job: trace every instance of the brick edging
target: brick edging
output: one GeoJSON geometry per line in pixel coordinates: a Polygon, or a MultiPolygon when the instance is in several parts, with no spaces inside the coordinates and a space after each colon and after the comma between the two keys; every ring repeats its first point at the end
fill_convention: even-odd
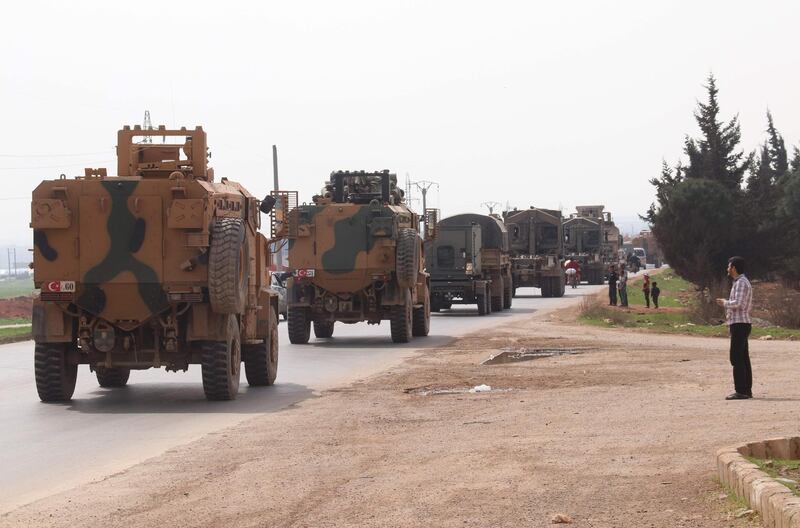
{"type": "Polygon", "coordinates": [[[773,458],[780,459],[800,459],[800,437],[783,437],[754,442],[723,448],[717,451],[716,458],[719,480],[727,486],[739,497],[745,500],[751,508],[759,512],[763,521],[763,525],[768,528],[800,528],[800,498],[785,486],[771,477],[745,458],[747,456],[765,459],[773,458]]]}

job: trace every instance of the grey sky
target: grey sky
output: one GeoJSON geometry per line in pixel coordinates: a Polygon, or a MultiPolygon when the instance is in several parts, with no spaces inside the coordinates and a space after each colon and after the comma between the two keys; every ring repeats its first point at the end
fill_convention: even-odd
{"type": "Polygon", "coordinates": [[[579,203],[605,203],[621,220],[623,229],[653,200],[648,178],[658,175],[662,159],[677,161],[685,133],[697,134],[691,113],[710,70],[718,77],[724,117],[740,114],[745,149],[752,150],[762,141],[767,106],[772,110],[778,127],[792,146],[800,141],[798,101],[797,34],[799,2],[430,2],[26,2],[7,3],[0,25],[0,98],[4,125],[0,131],[0,176],[3,181],[0,244],[30,245],[28,196],[39,179],[80,174],[84,166],[114,166],[115,131],[123,124],[138,124],[148,108],[155,124],[205,126],[217,175],[239,180],[258,196],[271,188],[270,144],[279,146],[282,188],[300,190],[302,202],[310,199],[333,169],[386,169],[441,183],[437,204],[446,215],[479,210],[482,200],[508,201],[512,205],[572,208],[579,203]],[[8,157],[8,155],[87,154],[68,157],[8,157]]]}

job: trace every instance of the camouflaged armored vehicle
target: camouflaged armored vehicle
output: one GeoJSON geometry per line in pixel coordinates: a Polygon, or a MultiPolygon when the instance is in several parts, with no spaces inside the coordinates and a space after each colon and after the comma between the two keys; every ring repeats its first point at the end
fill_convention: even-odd
{"type": "Polygon", "coordinates": [[[612,246],[609,236],[616,227],[611,224],[612,229],[607,225],[610,221],[610,213],[603,213],[604,205],[576,207],[576,213],[572,213],[569,218],[564,221],[565,252],[568,259],[578,261],[581,266],[581,276],[590,284],[603,284],[608,266],[617,262],[616,250],[612,246]]]}
{"type": "Polygon", "coordinates": [[[309,342],[311,325],[317,338],[332,338],[335,322],[377,324],[389,319],[392,340],[397,343],[408,342],[412,336],[428,336],[430,319],[429,278],[424,269],[423,241],[419,234],[420,217],[404,204],[403,191],[397,187],[396,175],[388,172],[340,172],[332,173],[321,194],[313,197],[312,204],[298,206],[289,212],[289,267],[294,271],[287,284],[288,331],[291,343],[302,344],[309,342]]]}
{"type": "Polygon", "coordinates": [[[443,219],[438,223],[436,239],[426,243],[426,268],[431,276],[431,306],[433,311],[438,312],[443,309],[450,309],[453,304],[476,304],[479,316],[510,308],[512,303],[512,280],[509,253],[508,232],[502,221],[497,217],[478,214],[462,214],[443,219]]]}
{"type": "Polygon", "coordinates": [[[509,232],[514,296],[518,287],[540,287],[542,297],[562,297],[565,293],[564,242],[561,211],[555,210],[532,208],[531,209],[506,211],[503,215],[504,221],[509,232]]]}
{"type": "Polygon", "coordinates": [[[215,182],[213,169],[207,167],[206,133],[199,127],[194,130],[146,130],[126,127],[117,134],[117,176],[107,176],[107,169],[87,169],[82,177],[45,180],[33,191],[32,210],[34,282],[40,293],[34,303],[35,375],[38,394],[44,402],[69,400],[73,394],[79,364],[88,364],[102,387],[120,387],[127,383],[131,369],[164,368],[171,371],[186,370],[190,364],[201,364],[204,391],[209,400],[227,400],[237,397],[242,361],[249,385],[271,385],[275,380],[278,360],[277,297],[269,288],[267,239],[260,233],[260,206],[267,212],[274,198],[261,203],[240,185],[224,178],[215,182]],[[135,142],[149,136],[164,137],[164,142],[135,142]]]}

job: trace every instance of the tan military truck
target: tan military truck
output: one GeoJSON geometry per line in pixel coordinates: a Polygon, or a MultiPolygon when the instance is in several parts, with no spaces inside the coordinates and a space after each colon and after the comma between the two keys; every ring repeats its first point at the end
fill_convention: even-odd
{"type": "MultiPolygon", "coordinates": [[[[295,344],[308,343],[312,324],[316,338],[332,338],[336,321],[347,324],[366,321],[371,325],[389,319],[393,343],[406,343],[414,336],[425,336],[429,334],[430,314],[429,276],[424,270],[423,240],[419,234],[420,217],[405,204],[403,191],[397,187],[397,176],[388,172],[338,171],[332,173],[321,194],[313,197],[312,203],[293,208],[288,215],[289,263],[292,273],[287,285],[288,329],[290,341],[295,344]]],[[[435,225],[435,217],[429,224],[435,225]]]]}
{"type": "Polygon", "coordinates": [[[215,181],[213,168],[208,168],[206,134],[201,128],[176,130],[128,128],[118,131],[116,176],[108,176],[106,169],[86,169],[84,176],[43,181],[33,192],[31,225],[34,239],[33,265],[35,286],[40,290],[33,307],[33,334],[35,341],[35,377],[39,397],[46,402],[70,400],[75,387],[78,365],[87,363],[102,387],[125,386],[132,369],[164,368],[170,371],[186,370],[190,364],[201,364],[204,393],[209,400],[236,399],[242,361],[250,386],[271,385],[276,378],[278,358],[277,297],[269,288],[267,239],[259,232],[261,207],[267,213],[274,198],[261,203],[240,185],[225,178],[215,181]],[[163,142],[140,141],[152,136],[163,138],[163,142]]]}

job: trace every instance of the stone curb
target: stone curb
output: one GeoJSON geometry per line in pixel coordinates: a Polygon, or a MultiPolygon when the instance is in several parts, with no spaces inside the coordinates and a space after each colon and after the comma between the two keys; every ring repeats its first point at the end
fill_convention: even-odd
{"type": "Polygon", "coordinates": [[[716,463],[720,482],[727,486],[739,497],[745,500],[751,508],[759,512],[766,528],[800,528],[800,498],[785,486],[771,477],[745,458],[747,456],[765,459],[800,459],[800,437],[784,437],[743,444],[719,449],[716,454],[716,463]]]}

